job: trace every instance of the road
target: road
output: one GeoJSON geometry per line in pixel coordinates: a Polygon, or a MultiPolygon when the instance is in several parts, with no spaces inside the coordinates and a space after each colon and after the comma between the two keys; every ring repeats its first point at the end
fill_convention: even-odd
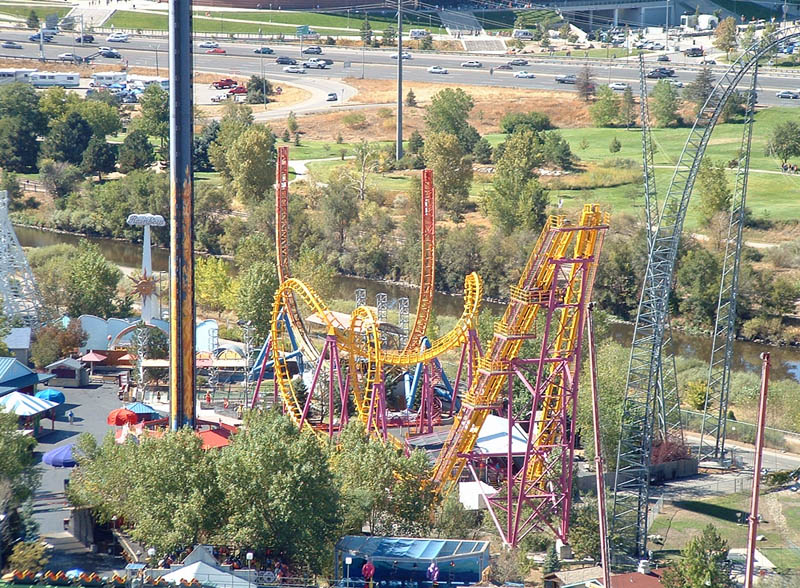
{"type": "MultiPolygon", "coordinates": [[[[390,51],[364,50],[333,47],[323,47],[325,56],[334,60],[334,65],[328,70],[306,70],[306,74],[288,74],[282,71],[284,66],[274,63],[278,54],[300,59],[300,48],[296,45],[275,45],[275,55],[254,55],[255,44],[240,43],[221,43],[227,55],[210,55],[195,45],[195,66],[197,70],[244,76],[265,72],[270,79],[305,81],[311,84],[329,85],[323,80],[337,80],[348,77],[364,77],[369,79],[392,80],[396,74],[396,61],[390,51]]],[[[508,56],[479,56],[428,54],[419,53],[404,62],[404,79],[408,82],[426,82],[523,88],[533,89],[575,91],[574,86],[555,83],[555,76],[578,72],[582,64],[576,59],[559,62],[555,59],[537,60],[524,67],[515,67],[516,72],[525,69],[536,74],[534,79],[514,78],[515,71],[489,70],[509,61],[508,56]],[[484,66],[479,69],[461,68],[461,62],[478,58],[484,66]],[[448,75],[429,74],[426,70],[435,64],[448,69],[448,75]]],[[[45,57],[54,58],[60,53],[70,51],[82,55],[93,53],[98,45],[115,45],[130,66],[156,67],[157,62],[165,75],[168,58],[167,41],[132,37],[129,42],[112,44],[99,37],[93,46],[75,48],[72,35],[61,34],[44,46],[45,57]]],[[[778,99],[774,94],[780,90],[800,88],[800,72],[785,74],[765,73],[759,76],[759,103],[765,105],[800,106],[800,100],[778,99]]],[[[623,82],[631,84],[637,92],[639,75],[637,59],[632,56],[629,60],[621,59],[612,65],[596,64],[592,66],[597,83],[623,82]]],[[[26,32],[7,31],[2,38],[18,41],[24,45],[22,50],[0,49],[0,57],[16,56],[39,57],[39,44],[28,41],[26,32]]],[[[676,70],[676,79],[686,84],[694,79],[701,58],[687,58],[681,54],[673,54],[670,66],[676,70]]],[[[118,64],[120,60],[97,58],[96,65],[100,70],[103,64],[118,64]]],[[[724,66],[715,66],[718,77],[724,70],[724,66]]],[[[655,66],[655,54],[647,58],[655,66]]],[[[649,80],[650,85],[658,80],[649,80]]]]}

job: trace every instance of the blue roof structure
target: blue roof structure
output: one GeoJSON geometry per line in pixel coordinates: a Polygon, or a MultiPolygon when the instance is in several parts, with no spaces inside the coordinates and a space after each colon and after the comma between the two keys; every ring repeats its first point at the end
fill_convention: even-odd
{"type": "Polygon", "coordinates": [[[45,382],[53,377],[53,375],[47,374],[37,374],[17,360],[12,357],[0,357],[0,397],[26,387],[45,382]]]}
{"type": "Polygon", "coordinates": [[[374,577],[376,582],[387,581],[408,581],[427,582],[426,570],[433,561],[439,568],[439,583],[446,582],[461,584],[473,584],[479,582],[483,571],[489,564],[489,542],[443,539],[407,538],[352,536],[345,536],[336,543],[337,570],[343,577],[348,573],[343,560],[348,556],[353,559],[349,567],[349,578],[360,579],[362,565],[368,560],[372,562],[376,569],[374,577]]]}
{"type": "Polygon", "coordinates": [[[13,350],[30,349],[31,345],[31,327],[16,327],[10,329],[10,333],[4,338],[4,341],[9,350],[13,350]]]}

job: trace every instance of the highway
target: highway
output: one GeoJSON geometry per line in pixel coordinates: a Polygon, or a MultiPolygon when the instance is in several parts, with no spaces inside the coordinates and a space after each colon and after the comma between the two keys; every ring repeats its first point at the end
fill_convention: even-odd
{"type": "MultiPolygon", "coordinates": [[[[227,51],[226,55],[212,55],[195,45],[194,66],[199,71],[217,72],[241,77],[259,73],[263,70],[269,79],[296,80],[307,85],[323,79],[332,80],[349,77],[385,80],[393,80],[396,74],[396,63],[391,51],[353,49],[323,46],[324,56],[335,61],[327,70],[308,70],[303,74],[287,74],[275,60],[276,56],[283,55],[301,60],[299,45],[272,45],[275,54],[262,56],[254,53],[255,44],[222,42],[220,46],[227,51]]],[[[523,88],[546,90],[576,91],[574,86],[556,83],[555,76],[577,72],[583,66],[577,57],[558,62],[559,58],[530,60],[529,66],[515,67],[511,71],[491,69],[508,62],[509,56],[478,56],[419,53],[404,62],[404,78],[406,82],[424,82],[523,88]],[[473,59],[481,61],[484,67],[477,69],[462,68],[461,63],[473,59]],[[514,72],[522,70],[533,72],[536,77],[532,79],[514,78],[514,72]],[[449,73],[445,75],[428,73],[427,69],[434,65],[445,67],[449,73]]],[[[168,60],[168,45],[166,40],[132,37],[127,43],[110,43],[98,35],[94,44],[83,47],[72,42],[75,35],[63,33],[45,45],[45,57],[54,59],[59,53],[72,52],[84,56],[95,52],[98,46],[113,46],[131,66],[156,67],[156,60],[165,77],[168,60]]],[[[761,105],[800,106],[800,100],[780,99],[774,95],[778,90],[800,90],[800,73],[782,73],[768,73],[759,76],[758,100],[761,105]]],[[[634,92],[638,92],[638,62],[634,56],[627,60],[623,58],[612,64],[594,63],[592,69],[597,83],[624,82],[632,85],[634,92]]],[[[671,54],[672,63],[655,63],[655,55],[647,57],[652,66],[667,65],[676,70],[676,79],[686,84],[693,80],[698,70],[700,58],[686,58],[682,53],[671,54]]],[[[0,57],[39,57],[39,44],[28,41],[28,32],[7,31],[2,34],[2,39],[19,41],[24,49],[0,49],[0,57]]],[[[118,64],[121,60],[98,57],[94,63],[99,71],[104,64],[118,64]]],[[[720,76],[725,66],[714,66],[715,75],[720,76]]],[[[652,86],[658,80],[648,80],[652,86]]],[[[303,60],[313,56],[304,55],[303,60]]]]}

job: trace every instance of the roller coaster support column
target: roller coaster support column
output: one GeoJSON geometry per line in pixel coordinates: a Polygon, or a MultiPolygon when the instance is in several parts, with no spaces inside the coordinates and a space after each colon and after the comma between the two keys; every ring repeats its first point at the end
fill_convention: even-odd
{"type": "Polygon", "coordinates": [[[477,332],[473,324],[470,328],[467,334],[467,339],[462,347],[458,366],[453,386],[453,392],[450,405],[450,412],[449,416],[452,417],[457,403],[463,369],[466,359],[467,371],[466,386],[468,390],[472,383],[474,374],[478,361],[483,355],[483,353],[477,332]]]}
{"type": "Polygon", "coordinates": [[[590,303],[587,316],[587,333],[589,357],[589,372],[592,403],[593,432],[594,438],[596,480],[598,503],[598,516],[601,547],[601,563],[603,570],[603,587],[611,588],[610,572],[609,542],[607,528],[605,488],[604,477],[605,470],[601,440],[601,431],[599,415],[599,401],[597,387],[596,352],[593,328],[593,319],[594,303],[590,303]]]}
{"type": "MultiPolygon", "coordinates": [[[[326,359],[328,363],[328,421],[328,433],[331,438],[335,433],[334,422],[334,404],[335,377],[340,400],[344,399],[342,406],[342,414],[340,418],[340,425],[345,424],[347,408],[346,395],[341,374],[337,338],[333,331],[329,331],[315,368],[311,384],[307,394],[299,425],[301,430],[306,420],[326,359]]],[[[320,392],[321,405],[324,405],[324,398],[322,392],[320,392]]]]}
{"type": "Polygon", "coordinates": [[[193,427],[195,420],[195,333],[193,195],[192,172],[192,16],[190,0],[169,0],[170,88],[169,96],[170,112],[170,331],[169,336],[170,428],[175,431],[185,426],[193,427]]]}
{"type": "Polygon", "coordinates": [[[770,353],[762,353],[762,372],[755,453],[753,480],[750,511],[745,580],[745,588],[752,588],[753,584],[754,562],[754,554],[757,535],[759,498],[762,459],[764,440],[767,396],[769,383],[770,365],[770,353]]]}

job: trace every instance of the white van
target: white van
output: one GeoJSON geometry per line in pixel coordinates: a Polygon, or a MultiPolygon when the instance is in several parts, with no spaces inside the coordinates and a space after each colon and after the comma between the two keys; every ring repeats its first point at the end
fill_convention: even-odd
{"type": "Polygon", "coordinates": [[[92,81],[89,86],[108,86],[114,84],[124,84],[127,82],[128,76],[126,72],[111,71],[106,72],[98,72],[92,74],[92,81]]]}
{"type": "Polygon", "coordinates": [[[31,83],[35,87],[43,87],[60,86],[66,88],[71,88],[78,87],[80,83],[80,73],[46,72],[34,72],[30,74],[31,83]]]}
{"type": "Polygon", "coordinates": [[[533,36],[529,29],[514,29],[512,34],[512,38],[516,39],[525,40],[532,40],[533,36]]]}
{"type": "Polygon", "coordinates": [[[429,31],[425,29],[410,29],[409,34],[411,39],[420,39],[429,36],[429,31]]]}
{"type": "Polygon", "coordinates": [[[118,32],[114,32],[107,37],[107,41],[112,42],[127,42],[129,39],[129,35],[125,33],[118,32]]]}

